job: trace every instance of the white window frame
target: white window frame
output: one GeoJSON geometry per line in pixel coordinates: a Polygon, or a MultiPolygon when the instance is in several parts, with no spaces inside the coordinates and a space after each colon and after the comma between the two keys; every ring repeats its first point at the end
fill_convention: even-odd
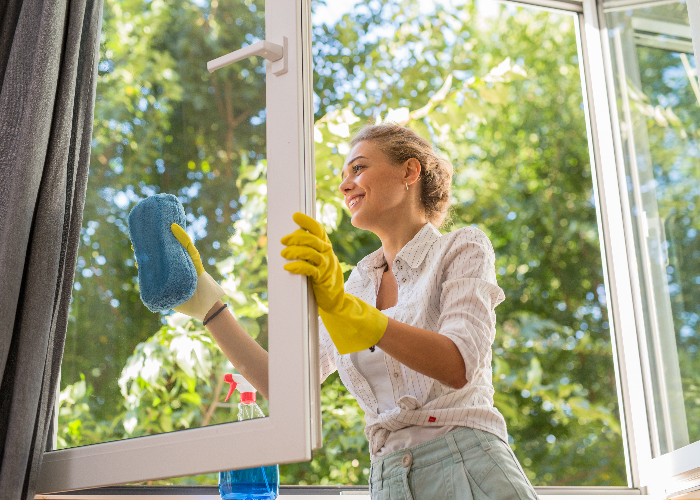
{"type": "MultiPolygon", "coordinates": [[[[626,453],[630,486],[641,490],[652,498],[664,499],[700,491],[700,442],[693,443],[664,455],[653,457],[652,423],[648,416],[652,402],[648,350],[643,332],[644,324],[629,202],[624,186],[626,185],[623,151],[613,76],[612,57],[607,28],[601,0],[583,0],[591,79],[589,86],[593,92],[593,121],[597,119],[596,158],[602,217],[606,248],[607,268],[611,291],[611,310],[615,327],[616,357],[623,413],[622,423],[626,434],[626,453]]],[[[696,61],[700,53],[700,0],[686,0],[696,61]]],[[[637,0],[616,0],[620,7],[647,2],[637,0]]],[[[650,6],[661,2],[648,2],[650,6]]]]}
{"type": "Polygon", "coordinates": [[[615,102],[610,59],[607,48],[600,0],[521,0],[504,2],[572,12],[578,15],[577,38],[583,99],[599,234],[612,344],[628,482],[628,487],[536,487],[539,495],[548,500],[563,500],[568,497],[590,496],[600,500],[611,495],[638,495],[648,499],[649,493],[642,478],[640,465],[651,455],[642,374],[638,365],[639,351],[632,289],[636,285],[631,279],[628,248],[635,248],[624,238],[627,233],[622,206],[627,200],[621,197],[620,184],[624,185],[624,164],[613,139],[614,108],[609,105],[615,102]]]}
{"type": "MultiPolygon", "coordinates": [[[[269,387],[269,417],[48,452],[44,456],[37,487],[38,492],[56,492],[272,464],[311,460],[311,450],[321,445],[320,423],[317,312],[306,278],[283,270],[281,238],[298,228],[290,216],[297,211],[314,215],[315,205],[314,152],[311,132],[313,124],[309,6],[309,0],[266,0],[265,27],[267,41],[283,46],[283,37],[287,37],[287,73],[274,76],[267,62],[266,112],[268,213],[269,387]]],[[[203,60],[202,66],[191,71],[208,71],[203,60]]]]}
{"type": "MultiPolygon", "coordinates": [[[[309,460],[321,442],[316,319],[313,295],[303,279],[282,272],[279,238],[292,229],[290,214],[295,211],[314,212],[315,186],[312,133],[313,127],[310,0],[266,0],[266,30],[268,42],[279,43],[282,35],[289,38],[289,73],[281,77],[272,76],[268,67],[267,91],[269,264],[270,336],[270,418],[217,426],[46,453],[37,491],[59,491],[267,464],[309,460]],[[235,451],[246,448],[245,457],[235,451]]],[[[606,287],[629,487],[537,487],[538,493],[548,500],[587,496],[601,500],[627,494],[659,499],[700,487],[700,443],[695,443],[658,458],[653,458],[645,390],[644,340],[639,336],[640,307],[634,290],[639,290],[629,213],[629,202],[624,192],[625,180],[610,51],[601,0],[496,0],[501,2],[576,13],[583,94],[606,287]]],[[[700,54],[700,0],[687,0],[696,60],[700,54]]],[[[74,493],[69,498],[84,498],[74,493]]],[[[98,495],[105,500],[113,496],[98,495]]]]}

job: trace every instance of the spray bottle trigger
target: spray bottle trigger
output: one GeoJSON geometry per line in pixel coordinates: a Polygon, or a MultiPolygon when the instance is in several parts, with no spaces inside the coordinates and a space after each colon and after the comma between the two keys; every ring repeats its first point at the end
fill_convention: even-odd
{"type": "Polygon", "coordinates": [[[238,384],[233,379],[233,378],[232,374],[225,374],[224,377],[224,382],[228,383],[230,384],[230,388],[227,397],[225,398],[225,402],[228,401],[228,400],[233,393],[236,388],[238,384]]]}

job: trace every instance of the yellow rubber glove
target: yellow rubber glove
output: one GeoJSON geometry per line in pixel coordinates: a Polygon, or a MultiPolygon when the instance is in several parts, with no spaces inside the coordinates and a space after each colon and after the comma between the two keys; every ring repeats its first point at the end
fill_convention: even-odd
{"type": "Polygon", "coordinates": [[[174,235],[187,251],[195,267],[198,277],[196,289],[194,294],[188,301],[174,309],[176,311],[197,319],[203,321],[206,315],[216,302],[225,295],[224,291],[216,281],[205,271],[198,251],[187,234],[184,229],[174,222],[170,227],[174,235]]]}
{"type": "Polygon", "coordinates": [[[331,243],[322,226],[312,218],[302,213],[295,213],[293,219],[302,228],[282,238],[281,243],[287,247],[280,254],[287,260],[300,259],[285,265],[284,269],[296,274],[309,276],[319,308],[320,316],[340,354],[346,354],[359,351],[375,345],[385,333],[388,323],[388,318],[376,308],[349,294],[345,293],[343,275],[338,259],[333,252],[331,243]]]}

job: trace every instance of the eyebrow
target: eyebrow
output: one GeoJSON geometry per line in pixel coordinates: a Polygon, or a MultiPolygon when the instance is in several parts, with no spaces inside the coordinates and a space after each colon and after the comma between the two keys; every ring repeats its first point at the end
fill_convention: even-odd
{"type": "MultiPolygon", "coordinates": [[[[361,158],[363,158],[368,159],[368,158],[361,155],[355,157],[347,163],[348,166],[355,162],[357,160],[361,158]]],[[[342,174],[343,172],[341,168],[341,179],[345,179],[344,178],[342,174]]]]}

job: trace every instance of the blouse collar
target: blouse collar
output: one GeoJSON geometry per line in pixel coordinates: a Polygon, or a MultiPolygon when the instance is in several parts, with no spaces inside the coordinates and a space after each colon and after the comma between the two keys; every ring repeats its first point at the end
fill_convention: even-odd
{"type": "MultiPolygon", "coordinates": [[[[414,269],[421,265],[427,253],[434,243],[442,234],[428,221],[419,231],[399,252],[396,257],[401,259],[414,269]]],[[[367,270],[384,266],[386,262],[383,251],[383,247],[380,248],[368,255],[359,262],[357,266],[359,272],[363,279],[367,279],[367,270]]]]}

